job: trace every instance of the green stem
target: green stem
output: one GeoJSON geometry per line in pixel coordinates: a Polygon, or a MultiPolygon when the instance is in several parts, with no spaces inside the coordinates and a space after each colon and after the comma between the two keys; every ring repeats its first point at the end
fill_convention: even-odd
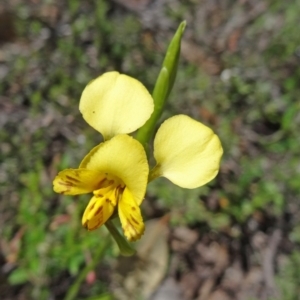
{"type": "Polygon", "coordinates": [[[157,165],[149,172],[148,180],[148,184],[149,183],[155,179],[161,176],[162,175],[161,172],[160,167],[161,166],[157,165]]]}
{"type": "Polygon", "coordinates": [[[119,231],[116,227],[112,220],[108,220],[105,224],[105,225],[116,242],[117,243],[120,250],[120,254],[124,256],[131,256],[136,253],[135,252],[135,251],[124,237],[119,231]]]}

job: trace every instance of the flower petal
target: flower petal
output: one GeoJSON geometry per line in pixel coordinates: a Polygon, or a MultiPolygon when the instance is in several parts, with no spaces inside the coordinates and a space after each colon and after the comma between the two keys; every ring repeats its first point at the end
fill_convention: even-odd
{"type": "Polygon", "coordinates": [[[138,205],[141,203],[145,194],[148,178],[149,169],[146,155],[143,146],[138,141],[127,135],[118,135],[111,139],[99,145],[102,145],[94,151],[95,147],[90,153],[92,154],[87,159],[83,161],[87,169],[93,170],[110,174],[115,176],[122,180],[124,184],[128,187],[138,205]]]}
{"type": "Polygon", "coordinates": [[[119,201],[118,207],[118,211],[124,234],[129,241],[135,241],[141,238],[144,232],[145,228],[141,214],[140,209],[133,197],[128,188],[125,188],[123,195],[119,201]]]}
{"type": "Polygon", "coordinates": [[[96,146],[84,157],[79,166],[79,168],[86,168],[86,166],[90,160],[90,159],[98,150],[103,144],[104,143],[100,143],[100,144],[96,146]]]}
{"type": "Polygon", "coordinates": [[[108,200],[104,197],[100,197],[94,196],[90,201],[87,207],[86,208],[82,218],[82,225],[88,229],[89,231],[94,230],[101,226],[102,225],[110,218],[114,211],[115,207],[113,202],[108,200]]]}
{"type": "Polygon", "coordinates": [[[97,78],[89,83],[84,90],[81,97],[79,108],[83,116],[87,123],[102,134],[106,140],[118,134],[127,133],[131,133],[143,125],[149,118],[153,111],[154,107],[153,100],[150,94],[144,86],[137,80],[126,75],[115,72],[108,72],[97,78]]]}
{"type": "Polygon", "coordinates": [[[160,127],[155,137],[154,144],[154,154],[157,164],[153,171],[152,177],[164,176],[177,185],[184,188],[195,188],[204,185],[215,177],[218,173],[220,161],[223,151],[219,138],[214,133],[211,129],[199,122],[185,115],[177,115],[165,121],[160,127]]]}
{"type": "Polygon", "coordinates": [[[75,195],[89,193],[93,191],[98,188],[99,183],[106,177],[99,172],[94,170],[80,169],[67,169],[60,172],[55,178],[53,182],[53,187],[55,192],[68,195],[75,195]]]}

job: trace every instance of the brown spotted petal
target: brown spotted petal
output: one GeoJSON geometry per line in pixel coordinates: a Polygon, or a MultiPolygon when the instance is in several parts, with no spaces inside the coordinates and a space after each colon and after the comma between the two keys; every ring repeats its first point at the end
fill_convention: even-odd
{"type": "Polygon", "coordinates": [[[103,197],[94,196],[90,201],[83,215],[82,220],[82,225],[87,229],[90,231],[96,229],[102,225],[110,218],[114,211],[115,207],[113,201],[110,201],[110,199],[103,197]]]}
{"type": "Polygon", "coordinates": [[[89,193],[97,189],[105,177],[104,174],[98,171],[85,169],[66,169],[60,172],[55,178],[53,182],[53,187],[55,192],[68,195],[75,195],[89,193]]]}
{"type": "Polygon", "coordinates": [[[144,232],[145,228],[140,209],[134,198],[127,187],[125,189],[121,198],[118,205],[118,211],[122,227],[124,234],[129,241],[135,241],[141,238],[144,232]]]}

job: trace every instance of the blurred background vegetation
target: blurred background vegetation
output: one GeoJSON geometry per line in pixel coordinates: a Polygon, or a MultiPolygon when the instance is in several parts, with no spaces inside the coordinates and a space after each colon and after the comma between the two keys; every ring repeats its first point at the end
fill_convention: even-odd
{"type": "Polygon", "coordinates": [[[299,157],[300,135],[300,43],[299,26],[300,0],[238,0],[123,0],[64,1],[52,0],[13,0],[0,3],[0,265],[0,299],[149,299],[197,299],[223,300],[232,299],[300,299],[300,168],[299,157]],[[104,228],[88,233],[81,226],[81,216],[89,196],[69,197],[55,194],[52,190],[52,180],[58,171],[68,167],[76,167],[87,152],[101,140],[101,136],[84,122],[78,110],[78,104],[82,90],[90,80],[109,70],[117,70],[137,78],[152,90],[170,39],[182,19],[187,21],[177,79],[162,120],[174,114],[184,113],[208,125],[220,136],[224,149],[224,155],[219,176],[207,186],[194,190],[183,190],[162,179],[150,184],[142,209],[146,220],[154,220],[164,228],[164,234],[153,231],[144,240],[161,261],[149,261],[150,254],[142,250],[130,261],[118,258],[118,249],[104,228]],[[162,265],[152,274],[149,268],[156,263],[162,265]],[[132,283],[139,281],[139,286],[148,287],[147,293],[132,283]],[[145,274],[137,279],[137,269],[145,274]]]}

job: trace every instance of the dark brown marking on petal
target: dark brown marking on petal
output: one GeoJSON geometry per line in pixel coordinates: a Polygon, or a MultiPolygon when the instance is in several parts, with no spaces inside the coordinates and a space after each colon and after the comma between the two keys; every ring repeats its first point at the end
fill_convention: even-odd
{"type": "Polygon", "coordinates": [[[117,187],[114,192],[116,200],[117,199],[118,200],[119,191],[117,187]]]}
{"type": "Polygon", "coordinates": [[[103,194],[94,194],[96,198],[99,198],[103,197],[103,194]]]}
{"type": "Polygon", "coordinates": [[[66,175],[66,178],[70,181],[72,181],[76,183],[80,183],[81,181],[68,175],[66,175]]]}
{"type": "Polygon", "coordinates": [[[90,212],[94,207],[95,205],[95,203],[92,205],[91,206],[89,209],[90,212]]]}
{"type": "Polygon", "coordinates": [[[107,178],[102,179],[97,185],[99,187],[100,187],[105,183],[106,179],[107,178]]]}
{"type": "Polygon", "coordinates": [[[107,202],[105,203],[111,203],[111,200],[107,198],[105,201],[107,202]]]}
{"type": "Polygon", "coordinates": [[[68,186],[72,186],[73,188],[74,185],[75,184],[69,181],[65,181],[65,184],[66,182],[68,186]]]}
{"type": "Polygon", "coordinates": [[[131,208],[133,212],[134,210],[135,212],[136,208],[132,206],[131,208]]]}
{"type": "Polygon", "coordinates": [[[73,186],[73,184],[67,181],[66,182],[62,181],[59,181],[58,184],[64,186],[68,187],[73,186]]]}
{"type": "Polygon", "coordinates": [[[71,189],[72,188],[68,185],[60,182],[57,184],[59,184],[64,187],[64,190],[63,190],[57,193],[63,194],[70,191],[71,189]]]}
{"type": "Polygon", "coordinates": [[[95,216],[101,213],[103,209],[103,206],[100,206],[94,214],[95,216]]]}
{"type": "Polygon", "coordinates": [[[137,225],[139,225],[139,223],[131,214],[130,217],[131,215],[131,220],[137,225]]]}
{"type": "Polygon", "coordinates": [[[137,230],[130,222],[129,220],[122,228],[125,234],[126,231],[129,236],[128,237],[127,236],[128,240],[132,241],[136,241],[140,236],[140,235],[137,230]]]}

